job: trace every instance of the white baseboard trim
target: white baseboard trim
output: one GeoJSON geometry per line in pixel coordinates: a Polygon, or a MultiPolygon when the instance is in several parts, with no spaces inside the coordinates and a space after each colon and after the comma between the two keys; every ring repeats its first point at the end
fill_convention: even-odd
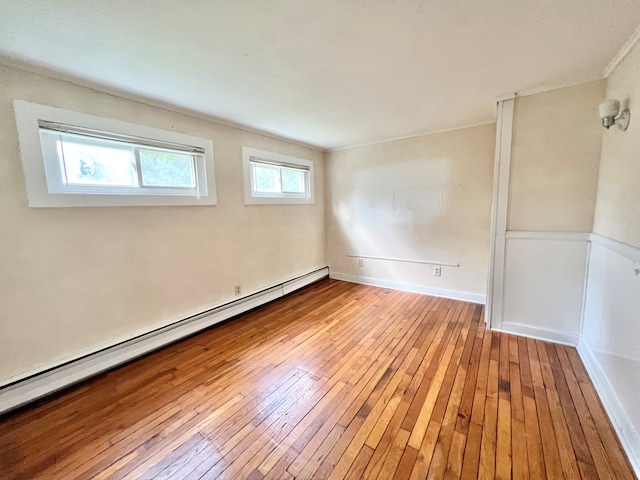
{"type": "Polygon", "coordinates": [[[531,338],[538,340],[546,341],[575,347],[579,343],[580,336],[576,334],[571,334],[563,332],[533,327],[526,325],[508,322],[504,322],[500,328],[492,328],[492,330],[515,335],[531,338]]]}
{"type": "Polygon", "coordinates": [[[277,299],[328,276],[329,272],[328,266],[317,270],[204,312],[159,329],[53,368],[0,388],[0,413],[11,410],[92,376],[117,366],[221,322],[277,299]]]}
{"type": "Polygon", "coordinates": [[[640,478],[640,433],[636,431],[618,399],[605,374],[602,370],[596,358],[585,341],[581,340],[578,345],[577,349],[580,356],[617,434],[622,446],[626,453],[637,477],[640,478]]]}
{"type": "Polygon", "coordinates": [[[330,278],[349,282],[391,289],[423,294],[475,303],[486,304],[486,295],[473,293],[448,290],[390,281],[361,276],[352,275],[338,272],[331,271],[330,278]]]}

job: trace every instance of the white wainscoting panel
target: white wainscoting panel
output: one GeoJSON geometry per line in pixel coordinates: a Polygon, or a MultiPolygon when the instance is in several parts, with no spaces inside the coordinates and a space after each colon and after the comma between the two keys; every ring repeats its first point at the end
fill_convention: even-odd
{"type": "Polygon", "coordinates": [[[580,334],[589,234],[542,232],[508,232],[506,236],[504,287],[502,294],[502,323],[491,327],[501,331],[577,346],[580,334]]]}
{"type": "Polygon", "coordinates": [[[582,336],[578,350],[636,472],[640,478],[640,249],[593,234],[590,255],[582,336]]]}

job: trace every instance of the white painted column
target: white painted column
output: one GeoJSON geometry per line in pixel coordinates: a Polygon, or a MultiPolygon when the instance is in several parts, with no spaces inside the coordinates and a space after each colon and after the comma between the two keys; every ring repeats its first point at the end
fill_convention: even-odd
{"type": "Polygon", "coordinates": [[[485,320],[489,328],[499,328],[502,322],[503,310],[503,301],[505,256],[510,170],[515,93],[510,93],[497,98],[497,119],[493,195],[490,258],[486,311],[485,320]]]}

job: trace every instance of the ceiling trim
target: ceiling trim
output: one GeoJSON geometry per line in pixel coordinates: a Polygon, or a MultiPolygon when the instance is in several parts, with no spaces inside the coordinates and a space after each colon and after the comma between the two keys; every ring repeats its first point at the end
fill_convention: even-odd
{"type": "Polygon", "coordinates": [[[370,146],[397,141],[438,134],[443,133],[451,132],[459,130],[487,125],[497,123],[493,120],[491,121],[481,122],[470,124],[439,130],[432,131],[416,134],[405,136],[397,137],[381,140],[347,146],[326,150],[327,153],[339,152],[340,151],[358,148],[370,146]]]}
{"type": "Polygon", "coordinates": [[[522,91],[516,92],[516,97],[518,98],[530,96],[547,92],[559,89],[568,88],[586,84],[599,81],[604,79],[606,77],[597,77],[589,80],[577,82],[574,82],[552,86],[545,86],[522,91]]]}
{"type": "Polygon", "coordinates": [[[172,112],[224,126],[237,129],[306,148],[323,153],[328,152],[325,148],[245,125],[216,117],[207,115],[166,102],[161,101],[94,82],[44,66],[20,60],[0,54],[0,64],[29,73],[69,83],[79,87],[86,88],[105,94],[133,101],[172,112]]]}
{"type": "Polygon", "coordinates": [[[496,98],[496,103],[502,101],[513,99],[516,97],[517,92],[511,92],[500,95],[499,94],[496,98]]]}
{"type": "Polygon", "coordinates": [[[633,48],[640,39],[640,24],[629,38],[616,54],[604,70],[603,75],[606,78],[610,76],[610,75],[616,68],[624,59],[633,48]]]}

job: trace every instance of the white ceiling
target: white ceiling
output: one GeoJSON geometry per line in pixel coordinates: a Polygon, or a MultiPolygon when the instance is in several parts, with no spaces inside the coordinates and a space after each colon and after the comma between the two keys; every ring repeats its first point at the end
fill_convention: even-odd
{"type": "Polygon", "coordinates": [[[122,91],[328,149],[493,121],[495,96],[508,92],[571,84],[601,78],[603,70],[640,22],[640,2],[623,0],[367,0],[192,0],[186,1],[132,0],[0,0],[0,53],[6,60],[24,62],[113,90],[122,91]]]}

